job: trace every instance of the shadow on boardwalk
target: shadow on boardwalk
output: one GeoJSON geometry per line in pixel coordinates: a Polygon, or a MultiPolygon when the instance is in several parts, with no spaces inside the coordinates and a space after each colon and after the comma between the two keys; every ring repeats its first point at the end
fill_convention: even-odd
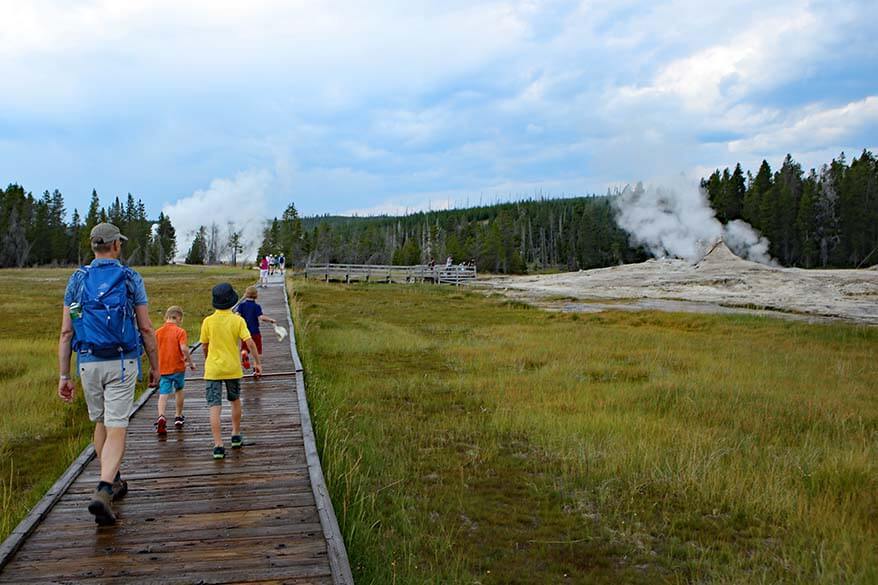
{"type": "MultiPolygon", "coordinates": [[[[0,574],[1,583],[278,583],[315,584],[351,583],[350,570],[323,480],[304,396],[300,365],[292,340],[279,341],[273,333],[264,331],[264,372],[285,374],[242,382],[244,449],[227,451],[226,460],[214,461],[203,381],[186,381],[186,426],[181,432],[170,427],[166,438],[158,438],[153,431],[157,392],[143,400],[130,421],[128,449],[121,471],[129,483],[129,494],[114,506],[119,518],[116,527],[97,527],[86,507],[98,478],[98,465],[88,449],[0,548],[0,561],[7,560],[0,574]]],[[[260,302],[268,315],[289,315],[282,281],[276,277],[272,285],[261,291],[260,302]]],[[[224,401],[223,428],[226,435],[231,429],[229,405],[224,401]]],[[[203,356],[199,350],[195,355],[201,374],[203,356]]]]}

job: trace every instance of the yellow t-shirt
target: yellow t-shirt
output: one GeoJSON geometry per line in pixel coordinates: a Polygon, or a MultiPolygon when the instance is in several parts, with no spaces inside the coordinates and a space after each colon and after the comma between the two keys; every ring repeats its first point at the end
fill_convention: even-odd
{"type": "Polygon", "coordinates": [[[204,319],[201,329],[200,342],[209,344],[208,355],[205,365],[204,380],[212,380],[241,379],[243,374],[240,358],[240,342],[252,338],[243,318],[229,310],[216,310],[213,314],[204,319]]]}

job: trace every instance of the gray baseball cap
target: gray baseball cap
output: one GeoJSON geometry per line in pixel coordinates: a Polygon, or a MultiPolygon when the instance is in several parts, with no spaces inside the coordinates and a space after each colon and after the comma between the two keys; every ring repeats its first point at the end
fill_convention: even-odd
{"type": "Polygon", "coordinates": [[[127,236],[122,235],[118,227],[110,223],[99,223],[91,230],[90,237],[92,241],[100,240],[96,243],[109,243],[116,240],[128,241],[127,236]]]}

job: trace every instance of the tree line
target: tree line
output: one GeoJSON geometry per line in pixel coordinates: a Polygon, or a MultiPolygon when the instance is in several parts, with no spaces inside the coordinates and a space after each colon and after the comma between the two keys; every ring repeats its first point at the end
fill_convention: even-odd
{"type": "Polygon", "coordinates": [[[92,257],[89,236],[92,228],[100,222],[114,223],[129,240],[123,248],[123,258],[131,265],[158,265],[170,263],[176,254],[176,232],[169,218],[161,212],[157,220],[148,219],[144,203],[129,193],[124,203],[118,196],[107,206],[102,206],[97,192],[93,189],[89,206],[84,219],[75,208],[69,221],[62,193],[56,189],[52,192],[46,191],[38,199],[18,184],[11,184],[5,189],[0,189],[0,267],[22,267],[26,266],[83,264],[92,257]]]}
{"type": "MultiPolygon", "coordinates": [[[[284,253],[290,266],[324,262],[409,265],[443,261],[450,255],[455,262],[474,261],[480,271],[514,273],[553,268],[568,270],[586,269],[644,260],[649,256],[644,249],[630,246],[628,235],[615,223],[614,192],[607,195],[558,199],[534,199],[469,208],[414,213],[405,216],[351,217],[330,216],[300,217],[293,203],[266,224],[258,256],[284,253]]],[[[720,222],[744,219],[771,241],[770,252],[782,265],[808,267],[853,267],[878,263],[878,161],[867,149],[848,163],[844,153],[807,175],[789,154],[776,172],[764,160],[754,175],[737,164],[733,169],[717,170],[700,183],[720,222]]],[[[162,213],[157,220],[149,220],[143,202],[129,194],[124,202],[118,197],[105,207],[94,190],[84,219],[75,208],[69,222],[62,194],[57,190],[35,197],[17,183],[0,190],[0,267],[82,263],[90,257],[89,232],[100,221],[114,222],[130,240],[123,249],[129,264],[166,264],[176,255],[176,234],[169,218],[162,213]]],[[[187,263],[217,263],[225,259],[235,262],[245,247],[242,232],[232,223],[222,227],[213,222],[197,229],[186,257],[187,263]]]]}
{"type": "Polygon", "coordinates": [[[770,253],[784,266],[849,268],[878,263],[878,163],[871,152],[865,150],[848,164],[844,153],[817,170],[811,169],[806,175],[800,165],[788,154],[780,168],[773,173],[769,164],[763,160],[755,176],[749,171],[745,174],[738,163],[733,170],[716,171],[700,183],[721,222],[741,219],[749,223],[770,241],[770,253]]]}
{"type": "MultiPolygon", "coordinates": [[[[514,273],[554,268],[565,270],[588,269],[644,260],[649,256],[644,249],[630,246],[628,234],[616,225],[613,201],[617,193],[610,191],[604,196],[528,200],[462,209],[422,212],[399,217],[365,217],[321,216],[300,218],[293,204],[289,205],[282,216],[267,223],[259,255],[284,253],[289,264],[338,263],[411,265],[435,261],[442,264],[448,255],[456,262],[473,260],[480,271],[514,273]]],[[[806,175],[789,154],[775,173],[764,160],[755,175],[736,164],[734,170],[718,170],[700,183],[720,222],[744,219],[771,241],[771,254],[784,266],[821,267],[853,267],[878,261],[878,163],[871,152],[865,151],[848,164],[844,154],[806,175]]]]}
{"type": "Polygon", "coordinates": [[[220,264],[225,258],[233,265],[238,264],[238,255],[245,250],[245,243],[243,239],[243,231],[237,227],[234,222],[228,222],[224,231],[215,221],[208,225],[202,225],[195,231],[193,239],[185,258],[186,264],[220,264]]]}
{"type": "Polygon", "coordinates": [[[289,263],[301,266],[310,263],[344,263],[412,265],[435,261],[442,264],[449,255],[455,263],[473,260],[480,271],[522,273],[529,269],[555,267],[575,270],[643,260],[646,252],[630,247],[626,233],[615,224],[611,196],[558,199],[529,200],[463,209],[421,212],[399,217],[384,216],[363,218],[330,216],[299,218],[294,205],[290,205],[281,218],[275,218],[267,225],[259,255],[284,253],[289,263]]]}

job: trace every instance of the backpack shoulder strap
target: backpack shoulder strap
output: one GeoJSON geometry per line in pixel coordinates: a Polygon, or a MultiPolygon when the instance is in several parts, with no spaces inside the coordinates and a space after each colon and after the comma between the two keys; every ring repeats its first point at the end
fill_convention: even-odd
{"type": "Polygon", "coordinates": [[[123,265],[123,269],[125,274],[125,279],[128,303],[131,314],[134,315],[135,309],[135,300],[137,293],[137,285],[135,277],[139,276],[133,269],[126,265],[123,265]]]}
{"type": "Polygon", "coordinates": [[[123,265],[122,267],[125,274],[126,284],[130,299],[133,299],[135,292],[135,288],[136,286],[134,276],[135,278],[135,271],[127,265],[123,265]]]}
{"type": "Polygon", "coordinates": [[[73,298],[82,303],[82,296],[84,288],[84,283],[88,276],[90,266],[86,265],[78,267],[72,276],[73,298]]]}

